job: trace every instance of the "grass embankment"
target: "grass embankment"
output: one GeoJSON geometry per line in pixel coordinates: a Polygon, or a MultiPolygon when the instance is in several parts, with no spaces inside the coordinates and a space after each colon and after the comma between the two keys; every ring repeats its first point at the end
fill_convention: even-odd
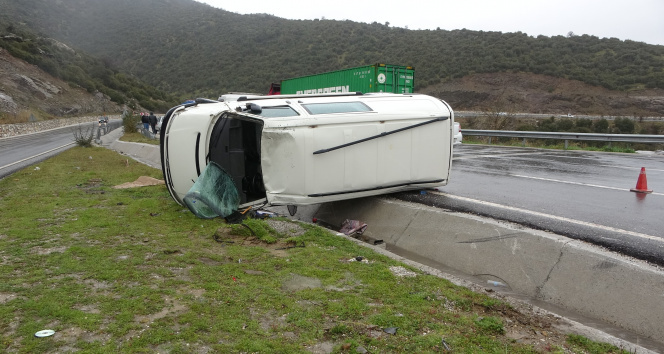
{"type": "Polygon", "coordinates": [[[9,352],[229,352],[419,352],[525,352],[542,351],[565,352],[613,352],[616,348],[560,333],[547,325],[547,318],[522,315],[502,301],[469,290],[407,266],[318,227],[282,219],[252,220],[244,226],[228,226],[222,219],[202,220],[172,201],[164,185],[124,189],[111,188],[145,175],[161,179],[160,172],[106,149],[76,147],[48,160],[0,180],[0,352],[9,352]],[[53,337],[37,338],[35,332],[47,329],[55,330],[53,337]],[[365,261],[350,261],[361,255],[365,261]]]}
{"type": "Polygon", "coordinates": [[[627,153],[636,153],[635,149],[625,144],[618,143],[610,145],[595,146],[583,142],[569,141],[566,148],[563,141],[553,141],[529,139],[524,143],[523,139],[519,138],[494,138],[490,140],[486,137],[464,136],[463,139],[463,143],[468,144],[485,144],[501,146],[524,147],[557,150],[571,150],[594,151],[608,152],[627,153]]]}
{"type": "Polygon", "coordinates": [[[142,134],[143,133],[136,132],[132,132],[130,133],[124,133],[120,140],[123,141],[129,142],[142,143],[154,145],[159,145],[160,141],[158,136],[155,138],[149,138],[142,134]]]}

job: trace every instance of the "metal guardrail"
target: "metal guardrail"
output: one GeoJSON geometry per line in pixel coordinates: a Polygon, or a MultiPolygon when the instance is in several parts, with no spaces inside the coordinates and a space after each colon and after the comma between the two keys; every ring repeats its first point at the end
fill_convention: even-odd
{"type": "Polygon", "coordinates": [[[596,141],[617,142],[650,143],[664,144],[664,135],[649,135],[627,134],[607,134],[585,133],[549,132],[527,131],[513,131],[491,130],[476,130],[462,129],[462,134],[469,136],[484,136],[489,137],[489,143],[491,143],[491,137],[524,138],[524,144],[526,139],[556,139],[565,141],[565,148],[568,148],[568,140],[596,141]]]}
{"type": "Polygon", "coordinates": [[[580,119],[580,118],[593,120],[604,119],[611,121],[615,120],[617,118],[628,118],[634,121],[664,121],[664,116],[645,116],[647,117],[639,116],[628,116],[622,115],[618,116],[604,115],[594,115],[576,114],[570,117],[564,114],[555,114],[527,113],[507,112],[503,113],[493,112],[471,111],[455,111],[454,112],[456,118],[475,117],[495,117],[495,116],[516,118],[535,119],[547,119],[551,117],[558,118],[580,119]]]}

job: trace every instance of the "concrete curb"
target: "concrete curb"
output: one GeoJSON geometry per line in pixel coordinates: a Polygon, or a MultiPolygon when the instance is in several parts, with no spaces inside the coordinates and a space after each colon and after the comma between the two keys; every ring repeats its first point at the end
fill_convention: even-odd
{"type": "Polygon", "coordinates": [[[505,290],[561,307],[633,332],[637,335],[636,341],[645,340],[660,348],[664,348],[664,343],[659,342],[664,336],[664,272],[654,266],[613,253],[592,245],[553,234],[524,228],[520,226],[386,198],[366,198],[321,205],[315,217],[332,225],[339,225],[346,219],[358,219],[370,225],[363,236],[384,241],[387,245],[387,250],[404,251],[423,260],[446,266],[472,276],[479,282],[497,284],[496,290],[505,290]]]}
{"type": "Polygon", "coordinates": [[[122,128],[118,128],[101,137],[101,146],[114,150],[124,155],[126,155],[138,161],[154,168],[161,169],[160,145],[125,142],[118,140],[124,133],[122,128]]]}

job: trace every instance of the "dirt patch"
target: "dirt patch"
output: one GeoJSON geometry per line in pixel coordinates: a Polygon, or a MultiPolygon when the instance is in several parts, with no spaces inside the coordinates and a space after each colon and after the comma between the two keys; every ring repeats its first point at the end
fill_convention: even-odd
{"type": "Polygon", "coordinates": [[[94,280],[95,279],[87,279],[83,282],[87,285],[91,287],[95,290],[103,290],[108,289],[112,286],[107,282],[94,280]]]}
{"type": "MultiPolygon", "coordinates": [[[[89,332],[77,327],[71,327],[56,332],[57,338],[62,341],[69,344],[73,344],[80,340],[86,342],[90,343],[95,342],[106,343],[112,339],[112,335],[108,333],[94,332],[89,332]]],[[[67,352],[64,348],[60,348],[64,350],[61,352],[67,352]]],[[[71,348],[71,351],[75,351],[75,348],[71,348]]]]}
{"type": "Polygon", "coordinates": [[[100,314],[101,312],[97,306],[95,305],[83,305],[79,306],[74,306],[74,308],[83,312],[89,313],[92,314],[100,314]]]}
{"type": "Polygon", "coordinates": [[[138,323],[143,324],[148,326],[157,320],[164,318],[168,316],[174,316],[180,313],[182,313],[188,310],[186,306],[179,303],[170,298],[166,298],[165,302],[170,305],[167,305],[160,311],[154,314],[148,315],[136,315],[133,320],[138,323]]]}
{"type": "Polygon", "coordinates": [[[345,272],[344,277],[338,284],[326,286],[326,290],[337,291],[349,291],[354,289],[362,285],[361,281],[357,280],[351,272],[345,272]]]}
{"type": "Polygon", "coordinates": [[[284,291],[293,292],[301,290],[308,289],[318,288],[322,287],[322,283],[320,279],[303,276],[296,274],[291,274],[291,277],[285,280],[282,284],[282,290],[284,291]]]}
{"type": "Polygon", "coordinates": [[[504,327],[506,336],[513,339],[518,343],[531,345],[539,352],[549,352],[553,350],[552,343],[565,343],[567,336],[564,332],[555,329],[563,324],[562,318],[551,314],[543,314],[534,313],[533,308],[523,308],[524,304],[511,304],[522,308],[505,309],[503,313],[506,317],[504,321],[504,327]],[[527,311],[531,311],[532,316],[526,315],[527,311]]]}
{"type": "Polygon", "coordinates": [[[0,304],[4,304],[18,297],[17,296],[17,295],[9,293],[0,293],[0,304]]]}
{"type": "Polygon", "coordinates": [[[224,263],[222,262],[205,257],[202,257],[198,259],[204,264],[208,266],[218,266],[224,263]]]}
{"type": "Polygon", "coordinates": [[[388,269],[396,276],[401,277],[416,277],[417,273],[410,271],[405,268],[401,266],[392,266],[388,269]]]}
{"type": "Polygon", "coordinates": [[[250,307],[249,311],[252,319],[258,321],[261,329],[265,331],[276,330],[282,327],[287,326],[287,314],[279,316],[274,310],[271,310],[266,313],[260,313],[256,310],[250,307]]]}
{"type": "Polygon", "coordinates": [[[112,187],[115,189],[121,189],[134,188],[147,186],[162,185],[166,183],[162,180],[146,176],[140,176],[138,179],[132,182],[128,182],[118,185],[112,187]]]}
{"type": "Polygon", "coordinates": [[[34,247],[32,248],[32,252],[39,255],[48,255],[54,253],[63,253],[69,248],[67,247],[62,246],[60,247],[45,248],[41,247],[34,247]]]}
{"type": "Polygon", "coordinates": [[[302,227],[296,223],[280,220],[276,220],[269,218],[266,221],[268,225],[281,234],[290,237],[294,237],[299,236],[305,233],[307,231],[302,227]]]}
{"type": "Polygon", "coordinates": [[[325,341],[327,342],[321,342],[314,345],[306,348],[308,351],[314,354],[328,354],[333,352],[334,348],[334,346],[338,344],[337,343],[329,341],[325,341]]]}
{"type": "Polygon", "coordinates": [[[182,268],[181,267],[175,268],[169,268],[174,277],[174,279],[183,281],[188,282],[192,281],[190,274],[190,270],[194,267],[188,266],[190,267],[182,268]]]}
{"type": "MultiPolygon", "coordinates": [[[[303,244],[301,245],[296,244],[292,239],[285,239],[281,238],[272,243],[267,243],[254,236],[240,236],[231,234],[231,230],[227,228],[219,228],[214,235],[214,239],[223,246],[228,246],[232,245],[239,246],[250,246],[261,247],[269,251],[271,255],[282,258],[289,257],[288,250],[300,247],[305,247],[303,244]]],[[[304,233],[304,229],[296,224],[288,222],[282,222],[289,225],[277,224],[292,231],[294,236],[300,232],[304,233]],[[294,224],[297,227],[293,227],[294,224]]]]}

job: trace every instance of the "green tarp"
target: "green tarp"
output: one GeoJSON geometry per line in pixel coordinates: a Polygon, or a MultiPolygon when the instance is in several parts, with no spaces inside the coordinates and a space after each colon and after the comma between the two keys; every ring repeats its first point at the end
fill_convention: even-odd
{"type": "Polygon", "coordinates": [[[216,163],[211,161],[206,167],[192,187],[184,197],[184,201],[188,208],[198,217],[208,219],[220,216],[224,218],[233,213],[238,208],[240,200],[239,194],[231,176],[222,168],[216,163]]]}

